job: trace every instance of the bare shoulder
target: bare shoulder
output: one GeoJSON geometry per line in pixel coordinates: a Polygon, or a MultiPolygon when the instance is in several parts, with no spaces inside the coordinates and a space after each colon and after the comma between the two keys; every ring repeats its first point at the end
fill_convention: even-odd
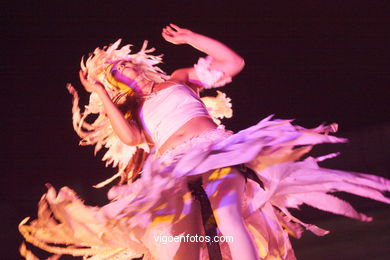
{"type": "Polygon", "coordinates": [[[188,67],[190,68],[181,68],[174,71],[169,79],[171,81],[175,81],[189,86],[195,90],[198,90],[202,88],[202,86],[199,82],[199,80],[193,67],[188,67]]]}
{"type": "Polygon", "coordinates": [[[194,84],[191,79],[194,76],[190,76],[195,73],[193,68],[182,68],[174,71],[166,81],[155,85],[154,91],[159,91],[166,88],[170,87],[173,85],[180,84],[185,85],[191,88],[192,88],[197,94],[199,89],[200,91],[201,86],[197,84],[194,84]]]}
{"type": "Polygon", "coordinates": [[[175,70],[171,75],[169,79],[169,80],[176,81],[183,83],[186,83],[188,81],[190,73],[193,68],[182,68],[175,70]]]}

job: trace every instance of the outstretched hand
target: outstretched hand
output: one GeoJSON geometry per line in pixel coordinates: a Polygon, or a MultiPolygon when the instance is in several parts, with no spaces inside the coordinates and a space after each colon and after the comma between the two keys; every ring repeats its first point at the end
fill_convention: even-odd
{"type": "Polygon", "coordinates": [[[175,24],[171,24],[162,29],[162,37],[167,41],[174,44],[186,44],[193,33],[193,32],[187,29],[181,28],[175,24]]]}
{"type": "Polygon", "coordinates": [[[87,92],[98,92],[102,90],[104,90],[104,88],[100,82],[96,81],[93,82],[95,83],[91,83],[87,78],[88,72],[86,71],[80,70],[79,73],[80,80],[82,84],[87,92]]]}

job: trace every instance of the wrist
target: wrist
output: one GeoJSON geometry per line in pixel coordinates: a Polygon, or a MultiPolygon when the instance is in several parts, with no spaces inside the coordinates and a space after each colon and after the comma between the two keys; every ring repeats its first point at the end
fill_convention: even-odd
{"type": "Polygon", "coordinates": [[[189,31],[186,38],[186,43],[189,45],[194,46],[196,41],[197,35],[197,33],[190,31],[189,31]]]}
{"type": "Polygon", "coordinates": [[[95,92],[100,96],[107,96],[108,94],[104,87],[99,85],[100,86],[95,87],[95,92]]]}

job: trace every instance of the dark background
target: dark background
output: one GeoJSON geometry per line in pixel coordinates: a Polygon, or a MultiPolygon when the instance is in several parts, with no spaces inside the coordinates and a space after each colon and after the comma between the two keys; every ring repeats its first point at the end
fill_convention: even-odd
{"type": "MultiPolygon", "coordinates": [[[[17,248],[22,239],[17,230],[17,224],[26,216],[36,216],[36,204],[46,189],[44,184],[49,182],[57,188],[70,185],[88,204],[101,205],[105,203],[105,190],[95,190],[91,186],[111,175],[113,170],[104,168],[104,164],[94,157],[92,147],[79,147],[77,137],[71,126],[71,98],[64,86],[70,81],[82,92],[77,76],[81,56],[121,38],[127,43],[134,43],[134,52],[140,48],[144,39],[148,39],[151,46],[157,47],[157,53],[165,53],[162,69],[169,73],[177,68],[191,66],[202,54],[186,45],[178,46],[165,42],[160,35],[163,26],[172,23],[221,40],[246,59],[246,68],[224,90],[233,100],[234,118],[223,122],[234,131],[250,126],[271,113],[280,118],[296,118],[296,123],[306,127],[314,127],[323,122],[338,122],[340,127],[339,135],[350,138],[349,144],[327,146],[314,150],[315,155],[340,150],[342,155],[322,165],[329,167],[389,176],[389,145],[390,133],[389,100],[390,21],[388,1],[234,1],[131,1],[122,1],[28,1],[3,4],[1,9],[2,55],[0,68],[2,101],[2,164],[1,205],[4,228],[0,234],[3,251],[0,259],[19,259],[17,248]]],[[[307,234],[299,241],[293,241],[299,259],[387,259],[389,252],[389,206],[341,194],[345,198],[351,200],[356,208],[376,217],[373,223],[366,224],[320,212],[304,207],[302,213],[295,212],[306,221],[313,222],[335,231],[322,239],[307,234]]],[[[87,94],[81,95],[86,102],[87,94]]]]}

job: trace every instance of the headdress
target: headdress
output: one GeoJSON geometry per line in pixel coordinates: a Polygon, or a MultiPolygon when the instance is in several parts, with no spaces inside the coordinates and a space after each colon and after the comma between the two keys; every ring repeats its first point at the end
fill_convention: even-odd
{"type": "Polygon", "coordinates": [[[147,49],[148,42],[144,41],[142,48],[138,53],[131,54],[131,45],[129,44],[119,48],[122,39],[118,39],[115,43],[108,47],[106,46],[101,49],[100,48],[96,48],[92,55],[90,55],[84,65],[84,59],[81,60],[81,67],[83,71],[88,70],[88,77],[101,82],[107,89],[117,91],[124,91],[121,86],[117,86],[110,84],[109,80],[113,80],[112,76],[110,72],[113,66],[120,61],[127,61],[131,63],[136,67],[138,72],[148,79],[157,83],[161,83],[167,79],[167,75],[158,67],[156,65],[162,62],[162,55],[155,56],[150,54],[152,52],[156,50],[153,48],[147,49]]]}
{"type": "MultiPolygon", "coordinates": [[[[97,94],[92,92],[89,99],[89,103],[83,112],[80,110],[78,94],[71,84],[67,84],[68,91],[73,95],[73,125],[75,132],[82,138],[79,145],[95,145],[95,154],[104,147],[108,149],[103,157],[102,161],[106,161],[106,166],[111,165],[118,168],[118,172],[111,178],[105,182],[97,185],[98,188],[102,186],[118,177],[121,177],[121,184],[135,178],[144,159],[149,151],[149,146],[144,135],[145,142],[137,146],[130,146],[122,143],[113,130],[109,120],[105,114],[103,106],[97,94]],[[87,123],[86,118],[92,114],[98,115],[92,123],[87,123]]],[[[134,90],[124,83],[118,80],[112,75],[111,71],[117,62],[122,61],[127,61],[132,63],[140,74],[147,79],[157,83],[163,82],[167,77],[165,73],[156,65],[162,62],[162,55],[156,56],[149,54],[155,50],[154,48],[147,49],[147,41],[145,41],[140,51],[131,55],[131,45],[126,45],[120,48],[120,39],[108,47],[96,48],[84,64],[84,57],[81,61],[81,69],[88,72],[88,80],[101,82],[104,86],[108,94],[113,101],[129,120],[132,119],[137,121],[135,114],[138,105],[134,90]]]]}

